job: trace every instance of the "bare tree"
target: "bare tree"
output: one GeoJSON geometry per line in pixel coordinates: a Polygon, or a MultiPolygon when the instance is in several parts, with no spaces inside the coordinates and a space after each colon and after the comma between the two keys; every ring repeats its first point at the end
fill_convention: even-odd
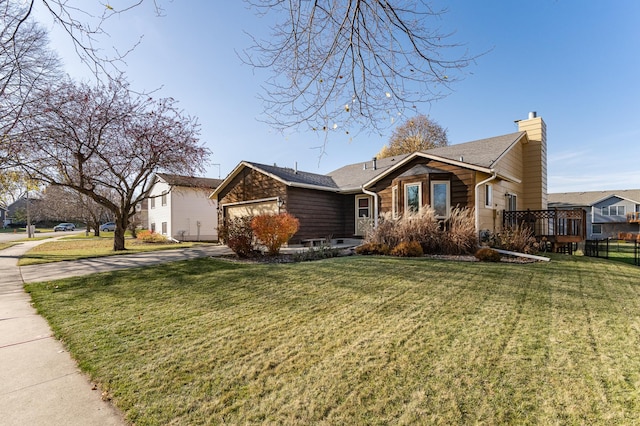
{"type": "Polygon", "coordinates": [[[68,187],[92,199],[109,210],[115,218],[116,226],[113,250],[125,250],[124,234],[130,218],[135,212],[135,206],[148,196],[149,181],[157,171],[193,175],[202,171],[210,152],[198,142],[199,126],[196,119],[183,115],[173,99],[156,99],[131,93],[123,82],[112,81],[95,87],[67,82],[43,91],[38,103],[29,109],[11,140],[20,142],[23,148],[20,157],[15,159],[16,165],[31,177],[47,185],[68,187]],[[104,193],[113,194],[109,198],[104,193]]]}
{"type": "Polygon", "coordinates": [[[459,71],[467,66],[474,58],[459,50],[461,46],[444,42],[451,34],[441,32],[439,28],[441,17],[447,11],[433,9],[426,0],[245,0],[264,14],[279,13],[283,19],[274,26],[271,36],[268,40],[253,39],[254,45],[245,51],[242,57],[245,62],[255,67],[269,69],[272,76],[267,83],[264,96],[266,121],[280,130],[293,127],[306,127],[316,130],[340,130],[347,132],[363,129],[378,130],[393,122],[398,115],[416,111],[419,104],[436,100],[448,94],[450,84],[458,78],[459,71]]]}
{"type": "Polygon", "coordinates": [[[447,131],[436,122],[424,115],[418,115],[409,119],[402,124],[395,128],[390,138],[388,145],[385,145],[377,155],[377,158],[381,158],[427,150],[432,148],[444,146],[448,145],[447,131]]]}
{"type": "MultiPolygon", "coordinates": [[[[116,7],[109,3],[95,2],[74,2],[67,0],[0,0],[0,5],[6,9],[10,9],[15,31],[30,22],[36,4],[40,4],[52,19],[53,23],[59,26],[68,35],[68,39],[73,46],[78,57],[89,66],[96,76],[119,76],[126,57],[140,42],[141,37],[130,46],[125,48],[112,46],[112,49],[105,49],[104,42],[109,39],[109,34],[105,29],[107,22],[113,18],[137,8],[143,4],[146,0],[132,0],[120,1],[116,7]]],[[[162,15],[163,10],[156,0],[152,0],[156,15],[162,15]]]]}
{"type": "MultiPolygon", "coordinates": [[[[99,236],[99,224],[111,220],[112,214],[106,207],[99,204],[89,197],[67,187],[61,186],[50,186],[44,190],[40,198],[42,202],[39,205],[39,209],[40,217],[46,220],[57,221],[70,221],[81,222],[87,225],[87,232],[93,229],[95,236],[99,236]]],[[[109,194],[102,194],[109,198],[115,198],[109,196],[109,194]]]]}
{"type": "Polygon", "coordinates": [[[49,86],[61,76],[58,58],[47,46],[48,41],[46,32],[38,25],[22,16],[22,9],[12,2],[5,0],[0,0],[0,172],[5,171],[7,164],[3,160],[13,154],[7,150],[11,145],[5,143],[5,139],[17,122],[26,104],[34,100],[36,92],[41,88],[49,86]]]}

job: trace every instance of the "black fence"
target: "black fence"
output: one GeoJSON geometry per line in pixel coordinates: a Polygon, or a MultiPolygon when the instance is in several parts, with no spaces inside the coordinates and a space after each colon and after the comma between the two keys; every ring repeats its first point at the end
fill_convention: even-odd
{"type": "Polygon", "coordinates": [[[634,264],[638,266],[640,266],[640,241],[639,241],[636,239],[634,243],[634,264]]]}
{"type": "MultiPolygon", "coordinates": [[[[603,258],[608,259],[609,255],[609,239],[604,239],[602,240],[586,240],[584,254],[585,256],[603,258]]],[[[637,249],[637,243],[636,246],[637,249]]]]}

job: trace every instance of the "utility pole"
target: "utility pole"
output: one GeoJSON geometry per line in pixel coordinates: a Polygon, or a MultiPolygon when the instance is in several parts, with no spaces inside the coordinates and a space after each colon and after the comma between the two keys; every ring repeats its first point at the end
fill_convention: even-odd
{"type": "Polygon", "coordinates": [[[28,238],[33,238],[33,235],[31,225],[30,210],[29,195],[29,191],[27,188],[26,193],[26,205],[27,225],[27,232],[28,238]]]}

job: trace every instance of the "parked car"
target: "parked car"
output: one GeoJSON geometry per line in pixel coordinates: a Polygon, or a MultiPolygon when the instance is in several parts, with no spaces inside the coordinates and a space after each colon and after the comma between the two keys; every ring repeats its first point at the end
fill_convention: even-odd
{"type": "Polygon", "coordinates": [[[100,226],[99,230],[102,231],[108,231],[112,232],[116,230],[115,229],[116,226],[114,222],[108,222],[101,225],[100,226]]]}
{"type": "Polygon", "coordinates": [[[75,225],[72,223],[61,223],[57,225],[52,229],[56,232],[59,231],[74,231],[75,229],[75,225]]]}

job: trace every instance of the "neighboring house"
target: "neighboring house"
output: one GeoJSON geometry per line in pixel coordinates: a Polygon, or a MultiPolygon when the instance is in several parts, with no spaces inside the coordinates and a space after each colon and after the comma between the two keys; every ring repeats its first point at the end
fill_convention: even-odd
{"type": "Polygon", "coordinates": [[[217,202],[208,197],[222,181],[218,179],[185,176],[157,173],[152,182],[149,194],[148,210],[148,225],[151,230],[180,241],[218,241],[218,227],[217,202]]]}
{"type": "Polygon", "coordinates": [[[42,200],[38,198],[30,198],[22,197],[6,207],[6,216],[3,222],[4,226],[12,225],[13,226],[22,226],[26,225],[28,217],[32,223],[37,223],[41,220],[39,213],[42,200]]]}
{"type": "Polygon", "coordinates": [[[594,239],[617,238],[619,233],[640,233],[640,189],[630,190],[593,191],[583,192],[555,193],[549,195],[549,208],[579,208],[585,210],[587,222],[586,226],[587,234],[587,239],[594,239]]]}
{"type": "Polygon", "coordinates": [[[0,223],[4,229],[9,223],[8,218],[8,209],[4,205],[0,205],[0,223]]]}
{"type": "Polygon", "coordinates": [[[400,217],[404,212],[419,210],[430,204],[439,218],[446,219],[454,206],[476,208],[476,229],[496,232],[502,228],[501,212],[505,210],[538,210],[547,209],[546,126],[543,120],[531,112],[528,119],[518,121],[518,132],[481,140],[355,164],[348,165],[325,175],[316,174],[293,169],[243,161],[225,179],[210,196],[219,203],[220,219],[265,213],[288,212],[299,219],[301,227],[290,243],[300,243],[307,239],[361,237],[383,212],[400,217]]]}

